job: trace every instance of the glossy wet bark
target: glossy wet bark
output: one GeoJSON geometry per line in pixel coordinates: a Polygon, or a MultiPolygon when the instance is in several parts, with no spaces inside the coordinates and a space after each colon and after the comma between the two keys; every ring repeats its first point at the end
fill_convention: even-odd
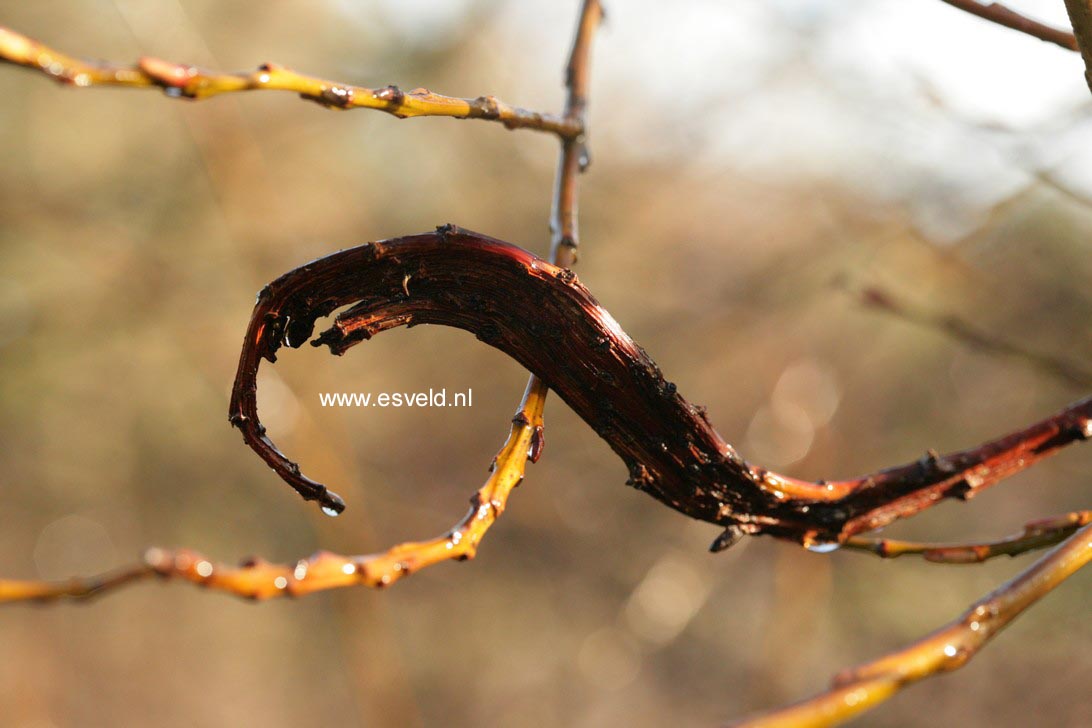
{"type": "Polygon", "coordinates": [[[1092,401],[1085,400],[1029,428],[967,451],[941,456],[931,452],[917,462],[849,480],[811,483],[782,476],[745,462],[711,425],[703,408],[687,402],[655,364],[568,269],[557,267],[511,244],[446,225],[435,232],[366,244],[313,261],[275,280],[260,293],[245,340],[231,402],[230,416],[250,446],[306,499],[317,500],[331,512],[345,507],[340,498],[301,473],[298,466],[279,452],[259,422],[256,404],[256,375],[262,359],[274,361],[281,346],[326,345],[336,355],[386,329],[436,323],[463,329],[509,355],[545,382],[626,462],[632,485],[688,516],[724,526],[728,532],[715,546],[727,546],[737,534],[770,534],[814,545],[841,540],[927,508],[943,497],[966,497],[1071,442],[1088,437],[1092,401]],[[312,339],[316,321],[347,305],[330,327],[312,339]]]}

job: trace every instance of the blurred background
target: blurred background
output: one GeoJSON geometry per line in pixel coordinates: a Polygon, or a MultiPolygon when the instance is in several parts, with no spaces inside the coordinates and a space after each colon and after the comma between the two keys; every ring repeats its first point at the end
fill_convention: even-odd
{"type": "MultiPolygon", "coordinates": [[[[803,478],[844,477],[970,445],[1038,420],[1088,392],[1089,375],[1065,382],[1020,357],[998,355],[862,304],[861,291],[875,287],[914,310],[961,319],[985,334],[1089,369],[1092,110],[1079,56],[970,17],[935,0],[753,0],[614,3],[595,45],[589,133],[594,164],[582,180],[580,277],[690,400],[706,405],[720,432],[749,459],[803,478]]],[[[193,547],[222,562],[253,554],[289,563],[320,548],[360,554],[443,532],[461,516],[504,437],[527,374],[464,332],[428,327],[386,333],[339,360],[309,346],[264,369],[260,404],[274,440],[350,503],[336,521],[298,498],[244,446],[225,418],[231,379],[256,290],[283,271],[340,248],[455,222],[545,254],[556,141],[549,136],[482,122],[329,111],[282,93],[242,94],[196,103],[169,100],[156,91],[63,88],[23,69],[1,67],[0,78],[0,554],[3,576],[57,579],[127,564],[152,545],[193,547]],[[415,390],[473,388],[472,409],[323,409],[319,392],[415,390]]],[[[389,591],[349,590],[257,605],[178,583],[147,583],[81,606],[13,607],[0,613],[0,726],[441,725],[707,725],[815,693],[837,670],[897,647],[948,621],[1035,557],[956,567],[846,553],[819,555],[765,538],[714,556],[705,551],[719,529],[683,517],[628,487],[622,462],[555,397],[547,408],[546,450],[471,563],[433,567],[389,591]]],[[[468,97],[491,93],[520,106],[555,111],[578,2],[350,0],[280,4],[189,0],[1,1],[0,22],[76,56],[131,62],[143,54],[233,71],[271,60],[314,75],[375,88],[390,83],[468,97]]],[[[862,725],[1078,726],[1092,714],[1091,574],[1081,573],[1044,600],[960,672],[915,686],[858,722],[862,725]]],[[[1086,507],[1092,450],[1076,447],[966,503],[950,502],[886,530],[888,536],[941,540],[1003,536],[1029,520],[1086,507]]],[[[1062,2],[1012,0],[1011,6],[1062,26],[1062,2]]]]}

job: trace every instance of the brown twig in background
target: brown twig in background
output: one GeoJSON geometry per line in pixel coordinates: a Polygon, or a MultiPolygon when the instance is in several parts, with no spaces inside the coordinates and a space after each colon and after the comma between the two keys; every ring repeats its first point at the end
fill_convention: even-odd
{"type": "Polygon", "coordinates": [[[37,70],[62,83],[78,87],[115,86],[138,88],[160,88],[171,98],[202,99],[226,93],[256,90],[280,90],[298,93],[300,97],[333,109],[367,108],[385,112],[400,118],[435,116],[496,121],[511,129],[524,128],[553,133],[564,139],[575,139],[583,133],[581,119],[538,112],[508,105],[491,96],[468,99],[445,96],[421,89],[405,92],[394,86],[372,89],[309,77],[272,63],[263,64],[255,72],[223,73],[148,57],[141,58],[135,66],[89,63],[73,58],[0,25],[0,60],[37,70]]]}
{"type": "Polygon", "coordinates": [[[1079,511],[1059,516],[1037,520],[1026,524],[1021,533],[993,541],[977,543],[936,544],[864,537],[852,537],[843,544],[848,549],[869,552],[884,558],[895,558],[905,555],[920,555],[927,561],[939,563],[955,563],[962,564],[979,563],[1002,555],[1015,556],[1054,545],[1066,539],[1078,529],[1092,521],[1092,511],[1079,511]]]}
{"type": "MultiPolygon", "coordinates": [[[[923,76],[918,75],[915,80],[923,99],[932,107],[944,113],[946,118],[957,122],[969,132],[981,137],[984,131],[991,135],[1000,132],[1010,136],[1028,132],[1026,128],[1018,129],[995,120],[979,118],[946,102],[944,96],[934,84],[923,76]]],[[[995,144],[990,140],[997,152],[1009,158],[1013,166],[1043,186],[1060,194],[1077,205],[1092,209],[1092,199],[1059,177],[1055,171],[1029,164],[1020,155],[995,144]]],[[[1088,114],[1089,101],[1083,101],[1062,114],[1053,116],[1049,122],[1032,127],[1037,134],[1056,135],[1064,129],[1080,124],[1088,114]]],[[[993,212],[1002,209],[1023,198],[1027,192],[1026,188],[1009,195],[992,207],[993,212]]]]}
{"type": "Polygon", "coordinates": [[[992,22],[1023,33],[1072,51],[1079,51],[1077,40],[1071,32],[1045,24],[1022,15],[1000,3],[982,3],[975,0],[941,0],[945,3],[992,22]]]}
{"type": "MultiPolygon", "coordinates": [[[[589,166],[586,136],[586,112],[590,78],[590,55],[592,41],[602,19],[603,11],[599,0],[583,0],[571,49],[565,68],[566,97],[563,116],[579,126],[581,133],[574,137],[562,138],[552,200],[549,227],[551,235],[549,261],[562,268],[571,268],[576,262],[579,242],[578,229],[578,177],[589,166]]],[[[536,461],[541,454],[544,443],[543,413],[548,390],[547,385],[535,375],[530,374],[520,408],[533,410],[537,415],[527,422],[534,432],[536,446],[533,452],[528,451],[527,456],[536,461]]],[[[513,451],[512,459],[522,457],[522,451],[513,451]]]]}
{"type": "Polygon", "coordinates": [[[1025,571],[976,603],[959,618],[926,637],[901,650],[839,674],[828,691],[791,706],[733,724],[739,728],[756,728],[828,726],[847,720],[877,705],[914,682],[962,667],[992,638],[1025,610],[1060,584],[1092,559],[1092,525],[1087,525],[1025,571]]]}
{"type": "Polygon", "coordinates": [[[941,332],[958,341],[991,354],[1010,356],[1053,378],[1070,385],[1086,388],[1092,386],[1092,372],[1078,365],[1055,356],[1030,349],[1018,343],[1002,339],[985,332],[956,316],[932,312],[896,299],[890,292],[874,287],[866,287],[859,295],[861,300],[866,306],[928,329],[941,332]]]}
{"type": "Polygon", "coordinates": [[[1053,191],[1058,193],[1071,202],[1086,208],[1092,209],[1092,198],[1083,192],[1078,190],[1058,177],[1057,173],[1046,169],[1037,169],[1029,172],[1036,182],[1053,191]]]}

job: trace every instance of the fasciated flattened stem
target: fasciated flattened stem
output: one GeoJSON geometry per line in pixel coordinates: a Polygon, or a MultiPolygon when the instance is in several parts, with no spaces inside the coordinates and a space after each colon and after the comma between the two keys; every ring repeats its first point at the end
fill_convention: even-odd
{"type": "MultiPolygon", "coordinates": [[[[366,244],[313,261],[273,281],[260,293],[245,339],[231,401],[230,418],[253,449],[301,495],[337,512],[345,506],[339,497],[308,477],[272,443],[259,420],[256,405],[256,375],[262,359],[273,362],[282,346],[325,345],[339,356],[352,346],[392,327],[428,323],[462,328],[515,359],[560,395],[622,458],[631,474],[627,483],[690,517],[725,526],[728,534],[770,534],[810,545],[831,544],[927,508],[945,497],[969,498],[986,486],[1027,467],[1069,443],[1088,438],[1092,401],[1084,400],[1028,428],[965,451],[942,455],[931,450],[915,462],[849,480],[809,482],[783,476],[744,461],[710,424],[703,408],[690,404],[569,269],[555,266],[513,245],[450,225],[433,232],[366,244]],[[316,320],[349,305],[326,330],[314,337],[316,320]]],[[[724,538],[715,545],[725,548],[732,539],[724,538]]]]}

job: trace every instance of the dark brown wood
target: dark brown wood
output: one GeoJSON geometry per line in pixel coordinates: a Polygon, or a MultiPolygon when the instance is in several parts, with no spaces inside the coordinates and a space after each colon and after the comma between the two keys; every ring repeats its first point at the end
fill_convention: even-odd
{"type": "Polygon", "coordinates": [[[942,456],[931,451],[916,462],[849,480],[811,483],[782,476],[745,462],[711,426],[703,408],[688,403],[651,360],[569,270],[551,264],[513,245],[448,225],[433,232],[362,245],[313,261],[275,280],[260,293],[244,342],[230,406],[230,418],[250,447],[307,500],[317,500],[327,511],[340,512],[345,503],[323,485],[308,478],[270,441],[257,415],[256,377],[262,359],[274,361],[281,346],[298,347],[311,339],[317,320],[348,304],[332,325],[310,342],[340,355],[354,345],[393,327],[436,324],[464,329],[517,360],[562,397],[626,462],[632,485],[688,516],[724,526],[727,532],[714,546],[723,547],[739,534],[771,534],[820,548],[920,511],[947,497],[969,498],[983,488],[1092,433],[1092,400],[1083,400],[1030,427],[969,450],[942,456]]]}

